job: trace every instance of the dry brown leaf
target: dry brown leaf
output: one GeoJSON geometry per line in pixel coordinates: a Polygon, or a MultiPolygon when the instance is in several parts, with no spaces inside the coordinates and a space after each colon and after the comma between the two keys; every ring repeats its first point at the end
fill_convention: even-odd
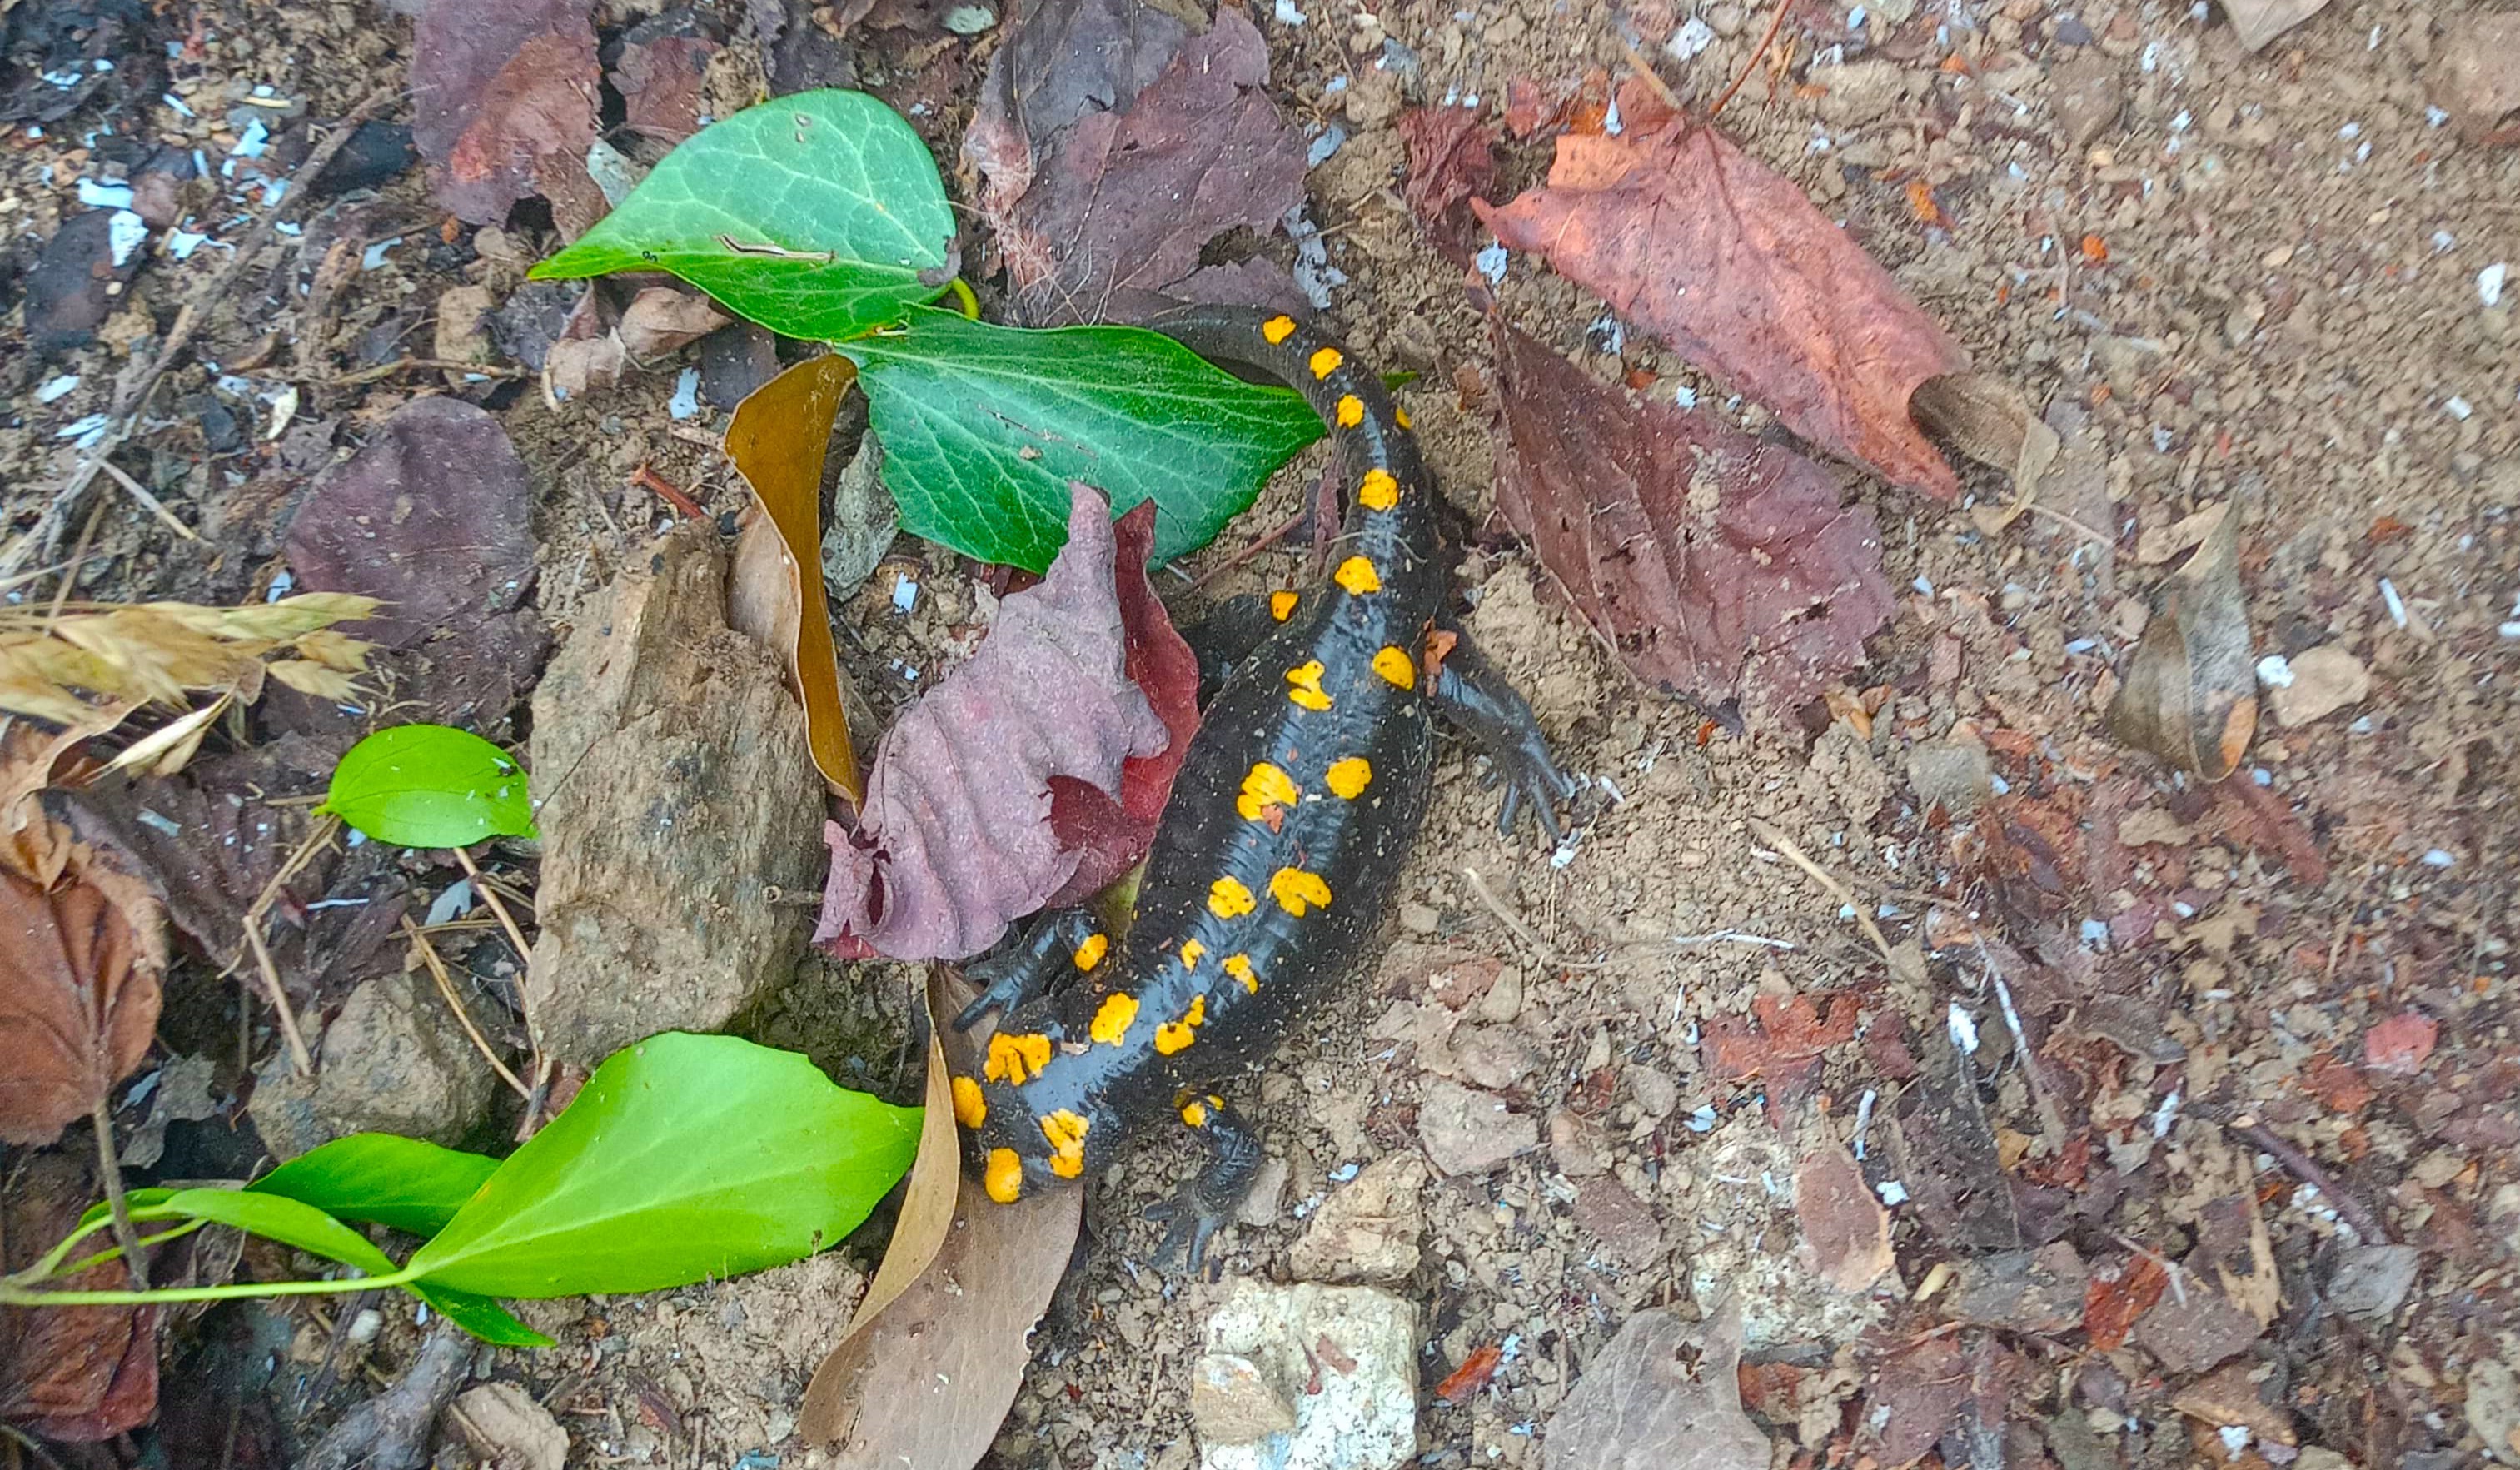
{"type": "MultiPolygon", "coordinates": [[[[47,1439],[68,1443],[104,1441],[152,1421],[158,1404],[158,1306],[0,1309],[0,1418],[47,1439]]],[[[35,1155],[14,1170],[0,1198],[0,1270],[23,1270],[73,1226],[95,1192],[91,1169],[75,1157],[50,1152],[35,1155]]],[[[122,1290],[132,1285],[123,1263],[115,1261],[76,1273],[60,1283],[65,1289],[122,1290]]]]}
{"type": "Polygon", "coordinates": [[[1592,1361],[1548,1427],[1544,1449],[1547,1470],[1765,1470],[1771,1460],[1771,1444],[1741,1409],[1737,1377],[1742,1333],[1737,1308],[1728,1301],[1704,1323],[1690,1324],[1670,1309],[1652,1309],[1632,1317],[1592,1361]]]}
{"type": "Polygon", "coordinates": [[[1958,374],[1928,379],[1918,386],[1911,401],[1912,416],[1927,430],[1941,436],[1972,460],[2011,474],[2014,493],[2002,505],[1981,504],[1970,507],[1970,517],[1982,534],[1993,536],[2006,527],[2035,502],[2040,481],[2061,452],[2061,437],[2039,416],[2019,387],[1990,375],[1958,374]]]}
{"type": "Polygon", "coordinates": [[[49,891],[13,873],[0,870],[0,1055],[10,1059],[0,1071],[0,1141],[50,1144],[68,1124],[86,1117],[147,1053],[158,1013],[165,951],[161,909],[140,884],[90,864],[49,891]]]}
{"type": "Polygon", "coordinates": [[[2245,601],[2237,572],[2238,515],[2234,507],[2222,516],[2188,559],[2162,583],[2151,621],[2128,664],[2122,686],[2108,710],[2107,725],[2114,737],[2208,781],[2219,781],[2235,769],[2254,733],[2258,710],[2245,601]]]}
{"type": "Polygon", "coordinates": [[[425,6],[414,28],[411,62],[414,144],[430,165],[432,193],[438,203],[472,224],[499,224],[516,201],[539,192],[541,161],[581,159],[599,132],[597,40],[583,0],[515,0],[500,5],[451,4],[425,6]]]}
{"type": "Polygon", "coordinates": [[[851,361],[832,353],[793,366],[746,397],[736,409],[725,437],[726,452],[777,530],[783,547],[795,613],[796,639],[779,649],[800,695],[814,761],[830,787],[855,804],[863,802],[862,779],[848,728],[842,686],[821,576],[820,498],[824,466],[834,415],[857,378],[851,361]],[[798,576],[798,567],[814,567],[818,575],[798,576]]]}
{"type": "Polygon", "coordinates": [[[2520,145],[2520,11],[2474,10],[2451,24],[2449,33],[2435,45],[2435,60],[2430,68],[2432,100],[2449,113],[2464,139],[2477,146],[2520,145]]]}
{"type": "Polygon", "coordinates": [[[1619,93],[1626,128],[1618,134],[1560,136],[1547,187],[1526,192],[1501,209],[1473,200],[1473,208],[1506,245],[1543,254],[1558,272],[1604,298],[1624,319],[1658,335],[1766,407],[1805,439],[1875,469],[1888,480],[1949,501],[1958,496],[1958,477],[1910,418],[1909,397],[1922,381],[1968,368],[1966,353],[1789,180],[1770,169],[1710,127],[1692,125],[1633,83],[1619,93]]]}
{"type": "Polygon", "coordinates": [[[664,287],[652,287],[641,290],[624,309],[616,331],[629,359],[646,364],[667,355],[731,323],[734,319],[721,312],[710,298],[698,292],[664,287]]]}
{"type": "Polygon", "coordinates": [[[2325,9],[2329,0],[2225,0],[2225,9],[2231,22],[2236,36],[2247,51],[2257,51],[2286,31],[2311,19],[2325,9]]]}
{"type": "MultiPolygon", "coordinates": [[[[837,1445],[834,1470],[893,1470],[908,1464],[927,1470],[966,1470],[985,1453],[1011,1406],[1032,1353],[1030,1334],[1066,1269],[1081,1223],[1083,1189],[1043,1190],[1009,1206],[991,1202],[960,1167],[949,1107],[935,1100],[945,1073],[939,1053],[931,1050],[928,1114],[900,1230],[850,1328],[814,1376],[799,1416],[798,1433],[810,1445],[837,1445]],[[937,1225],[938,1204],[951,1201],[951,1225],[937,1225]],[[947,1114],[940,1150],[934,1121],[947,1114]]],[[[929,990],[932,1015],[952,1015],[969,995],[952,993],[941,980],[929,990]]],[[[975,1069],[979,1038],[949,1032],[961,1066],[975,1069]]]]}
{"type": "Polygon", "coordinates": [[[1795,1211],[1820,1275],[1842,1293],[1855,1294],[1866,1291],[1893,1268],[1890,1216],[1867,1184],[1860,1167],[1844,1147],[1831,1142],[1802,1158],[1795,1180],[1795,1211]]]}

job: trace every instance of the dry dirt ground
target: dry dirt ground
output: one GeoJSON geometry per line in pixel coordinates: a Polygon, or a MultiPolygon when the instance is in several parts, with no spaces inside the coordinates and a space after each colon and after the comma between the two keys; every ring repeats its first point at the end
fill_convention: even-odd
{"type": "MultiPolygon", "coordinates": [[[[1220,1249],[1226,1274],[1278,1273],[1307,1216],[1355,1166],[1422,1147],[1418,1104],[1439,1075],[1499,1091],[1541,1142],[1496,1169],[1429,1182],[1418,1301],[1429,1388],[1482,1345],[1505,1349],[1492,1389],[1421,1414],[1424,1465],[1525,1465],[1577,1368],[1634,1310],[1732,1288],[1749,1297],[1751,1360],[1786,1370],[1759,1407],[1781,1463],[1851,1454],[1866,1373],[1923,1321],[1903,1305],[1954,1247],[1914,1211],[1896,1212],[1897,1275],[1853,1296],[1820,1287],[1799,1256],[1790,1176],[1814,1139],[1848,1139],[1959,1010],[1976,1025],[1985,1112],[2004,1160],[2075,1196],[2105,1177],[2112,1197],[2067,1238],[2183,1257],[2216,1199],[2254,1200],[2283,1290],[2250,1359],[2278,1374],[2305,1440],[2362,1465],[2480,1463],[2465,1410],[2481,1364],[2520,1352],[2520,1051],[2513,1035],[2515,660],[2520,660],[2520,286],[2489,307],[2479,272],[2520,255],[2520,151],[2467,148],[2426,111],[2438,36],[2470,7],[2337,3],[2259,54],[2244,53],[2218,8],[2081,0],[1903,4],[1865,17],[1797,8],[1789,62],[1756,69],[1722,123],[1821,200],[1990,372],[2013,379],[2067,431],[2064,464],[2036,512],[1999,532],[1848,471],[1849,491],[1878,508],[1899,610],[1852,686],[1881,690],[1867,733],[1843,719],[1802,738],[1731,736],[1625,676],[1500,530],[1471,559],[1475,634],[1523,684],[1567,764],[1595,779],[1592,818],[1559,851],[1500,835],[1466,756],[1448,752],[1383,960],[1250,1091],[1282,1174],[1220,1249]],[[2242,574],[2260,655],[2342,647],[2368,672],[2366,696],[2305,724],[2268,720],[2241,775],[2290,814],[2321,862],[2107,739],[2098,717],[2182,515],[2228,499],[2242,516],[2242,574]],[[1769,996],[1856,995],[1866,1025],[1784,1119],[1705,1063],[1709,1031],[1769,996]],[[2371,1323],[2304,1319],[2339,1208],[2228,1122],[2262,1119],[2424,1260],[2404,1304],[2371,1323]],[[2060,994],[2025,996],[2050,1072],[2025,1071],[1989,965],[1962,946],[1897,979],[1840,904],[1751,827],[1764,822],[1850,889],[1897,947],[1937,900],[2039,961],[2060,994]],[[1916,750],[1955,740],[1988,750],[1999,795],[1971,811],[1930,810],[1916,750]],[[2124,106],[2070,138],[2056,74],[2095,57],[2124,106]],[[2415,1055],[2373,1030],[2412,1012],[2435,1027],[2415,1055]],[[2057,1137],[2094,1141],[2069,1172],[2057,1137]]],[[[1633,44],[1698,107],[1751,61],[1769,13],[1731,4],[1287,0],[1261,14],[1282,108],[1346,138],[1311,174],[1312,208],[1345,276],[1327,320],[1371,359],[1420,375],[1403,393],[1451,498],[1484,517],[1494,450],[1488,334],[1397,196],[1402,104],[1502,105],[1509,81],[1624,74],[1633,44]],[[1390,45],[1416,58],[1406,85],[1372,65],[1390,45]]],[[[495,1367],[540,1394],[574,1437],[570,1464],[815,1464],[790,1437],[799,1390],[870,1263],[847,1252],[758,1278],[639,1299],[541,1304],[527,1314],[563,1346],[495,1367]]],[[[1154,1274],[1140,1207],[1170,1191],[1189,1155],[1156,1145],[1093,1187],[1091,1255],[1055,1308],[993,1464],[1185,1468],[1192,1459],[1185,1399],[1199,1319],[1222,1288],[1154,1274]]],[[[542,487],[543,610],[562,626],[662,513],[626,476],[644,461],[723,511],[742,493],[712,454],[669,431],[670,368],[555,409],[529,388],[492,398],[542,487]]],[[[232,2],[199,7],[193,119],[151,107],[149,128],[224,153],[227,100],[261,84],[333,117],[405,64],[409,21],[369,5],[232,2]]],[[[2176,1464],[2192,1452],[2159,1363],[2014,1342],[2015,1462],[2176,1464]]],[[[115,373],[216,259],[146,268],[97,345],[44,365],[11,345],[0,445],[12,527],[26,525],[73,461],[64,427],[103,408],[115,373]]],[[[293,433],[263,444],[273,409],[192,367],[159,401],[206,393],[246,422],[245,448],[207,459],[198,412],[180,412],[145,443],[177,513],[205,521],[251,475],[306,472],[420,385],[301,383],[293,433]]],[[[337,226],[403,240],[331,294],[332,341],[428,339],[431,303],[476,257],[429,206],[415,171],[337,226]]],[[[970,571],[908,542],[842,614],[854,672],[880,704],[969,634],[970,571]],[[926,592],[905,616],[889,593],[905,566],[926,592]]],[[[1510,319],[1604,375],[1760,417],[1520,256],[1499,289],[1510,319]]],[[[895,1076],[901,975],[810,961],[751,1031],[895,1076]]],[[[85,598],[242,596],[258,574],[108,498],[77,573],[85,598]]],[[[17,132],[0,153],[0,225],[21,252],[52,234],[91,159],[78,135],[17,132]]],[[[222,362],[302,325],[238,294],[203,338],[222,362]]],[[[927,127],[948,169],[976,68],[957,62],[927,127]]],[[[1297,504],[1292,472],[1218,547],[1230,552],[1297,504]]],[[[411,1341],[403,1305],[389,1304],[370,1363],[390,1372],[411,1341]]],[[[1546,167],[1537,142],[1507,149],[1498,199],[1546,167]]],[[[271,1331],[320,1360],[328,1336],[302,1312],[271,1331]]],[[[1298,569],[1273,553],[1239,575],[1246,586],[1298,569]]],[[[1873,1117],[1867,1169],[1899,1183],[1873,1117]]]]}

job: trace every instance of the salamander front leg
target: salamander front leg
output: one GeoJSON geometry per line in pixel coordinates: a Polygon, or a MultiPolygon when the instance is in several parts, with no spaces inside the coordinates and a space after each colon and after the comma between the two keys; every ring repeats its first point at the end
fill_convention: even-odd
{"type": "Polygon", "coordinates": [[[1193,1274],[1201,1270],[1209,1241],[1238,1208],[1264,1159],[1259,1137],[1238,1111],[1214,1094],[1190,1094],[1181,1101],[1182,1122],[1202,1137],[1210,1155],[1204,1168],[1187,1183],[1177,1199],[1148,1208],[1148,1219],[1170,1221],[1170,1226],[1153,1259],[1160,1266],[1179,1261],[1193,1274]]]}
{"type": "Polygon", "coordinates": [[[954,1019],[956,1031],[968,1031],[993,1009],[1003,1015],[1052,990],[1068,978],[1091,971],[1104,959],[1111,943],[1092,910],[1081,907],[1045,913],[1021,938],[1009,941],[962,966],[966,978],[982,987],[981,994],[954,1019]]]}
{"type": "Polygon", "coordinates": [[[1560,838],[1558,808],[1574,797],[1578,784],[1557,768],[1531,706],[1495,666],[1487,661],[1457,623],[1439,619],[1439,637],[1450,637],[1452,645],[1442,654],[1429,691],[1436,712],[1479,746],[1494,765],[1495,782],[1504,785],[1499,830],[1509,834],[1527,799],[1538,824],[1552,845],[1560,838]]]}

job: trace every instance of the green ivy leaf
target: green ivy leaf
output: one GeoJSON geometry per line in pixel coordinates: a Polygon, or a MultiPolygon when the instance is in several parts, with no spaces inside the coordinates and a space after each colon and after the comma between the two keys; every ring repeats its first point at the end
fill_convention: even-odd
{"type": "Polygon", "coordinates": [[[904,528],[977,559],[1043,571],[1064,540],[1070,479],[1104,489],[1116,514],[1150,497],[1158,506],[1154,557],[1165,560],[1205,545],[1254,499],[1272,471],[1325,431],[1319,416],[1292,390],[1244,383],[1159,334],[1136,328],[1091,327],[1029,332],[974,322],[946,311],[912,310],[906,330],[837,344],[857,364],[884,459],[881,475],[898,504],[904,528]]]}
{"type": "Polygon", "coordinates": [[[729,1037],[667,1033],[626,1048],[600,1066],[565,1111],[518,1150],[409,1265],[423,1282],[489,1296],[531,1298],[662,1289],[785,1264],[830,1246],[856,1225],[907,1170],[916,1151],[922,1113],[835,1086],[802,1056],[729,1037]]]}
{"type": "Polygon", "coordinates": [[[248,1186],[249,1190],[286,1196],[324,1211],[338,1220],[378,1223],[424,1238],[435,1234],[500,1166],[497,1159],[390,1134],[363,1133],[336,1139],[290,1161],[248,1186]]]}
{"type": "Polygon", "coordinates": [[[336,768],[326,801],[316,811],[335,815],[373,839],[417,848],[464,847],[491,835],[537,836],[526,778],[515,759],[485,739],[457,728],[408,724],[378,731],[351,748],[336,768]]]}
{"type": "Polygon", "coordinates": [[[707,292],[732,311],[785,335],[829,341],[899,320],[905,307],[933,298],[951,272],[955,225],[933,158],[918,134],[894,111],[863,93],[822,89],[779,98],[714,123],[674,149],[616,208],[576,243],[531,269],[537,279],[574,279],[626,270],[666,270],[707,292]]]}

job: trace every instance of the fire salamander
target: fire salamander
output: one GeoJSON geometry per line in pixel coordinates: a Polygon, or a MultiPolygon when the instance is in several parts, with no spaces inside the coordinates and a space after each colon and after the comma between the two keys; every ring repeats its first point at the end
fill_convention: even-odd
{"type": "Polygon", "coordinates": [[[1208,627],[1241,625],[1247,649],[1207,705],[1153,842],[1132,920],[1116,943],[1085,909],[1050,913],[1010,956],[968,967],[991,984],[956,1026],[1003,1011],[979,1075],[952,1079],[954,1105],[986,1194],[1003,1204],[1098,1171],[1155,1124],[1174,1119],[1207,1142],[1210,1160],[1174,1207],[1163,1255],[1200,1262],[1213,1229],[1236,1208],[1262,1157],[1250,1126],[1211,1088],[1264,1063],[1312,1003],[1347,974],[1389,899],[1429,799],[1435,713],[1443,714],[1489,749],[1506,785],[1504,825],[1526,799],[1550,835],[1574,785],[1553,766],[1527,705],[1448,626],[1431,659],[1428,640],[1451,601],[1433,488],[1404,413],[1341,346],[1287,317],[1238,308],[1196,307],[1149,324],[1198,355],[1290,382],[1334,430],[1349,475],[1344,521],[1321,586],[1256,599],[1208,627]]]}

